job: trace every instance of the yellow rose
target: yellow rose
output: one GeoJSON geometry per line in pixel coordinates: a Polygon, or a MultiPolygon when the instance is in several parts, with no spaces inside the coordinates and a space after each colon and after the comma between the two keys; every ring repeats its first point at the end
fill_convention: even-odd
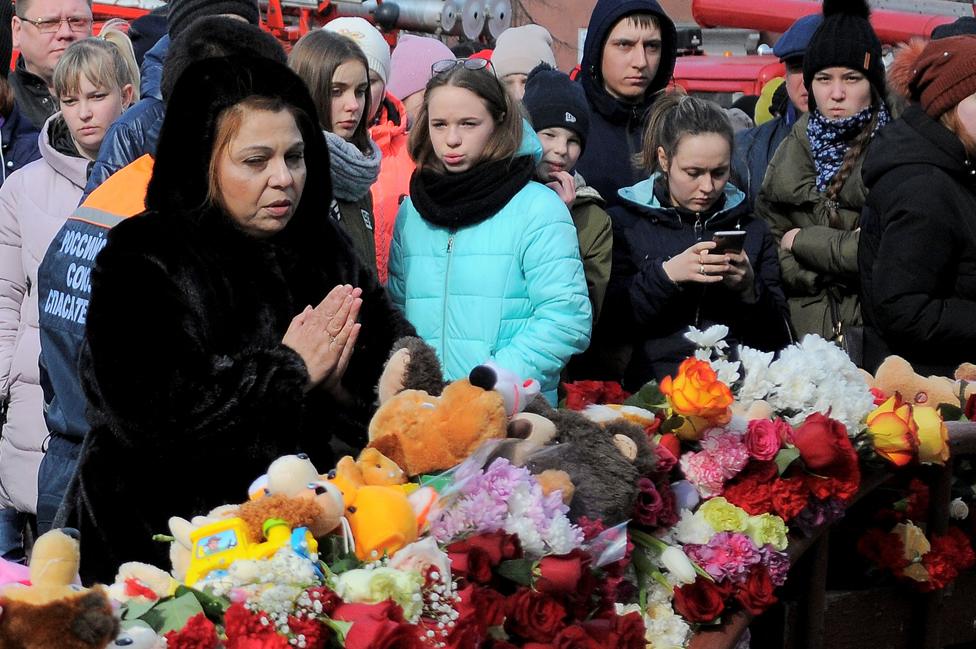
{"type": "Polygon", "coordinates": [[[788,544],[788,529],[783,519],[775,515],[767,513],[757,516],[750,517],[747,522],[747,533],[751,540],[759,547],[769,544],[779,551],[785,550],[788,544]]]}
{"type": "Polygon", "coordinates": [[[907,465],[916,455],[919,444],[917,425],[913,417],[911,404],[903,401],[900,395],[896,393],[867,416],[868,433],[871,438],[876,452],[881,456],[897,466],[907,465]]]}
{"type": "Polygon", "coordinates": [[[950,456],[948,444],[948,432],[942,417],[935,408],[927,406],[915,406],[913,410],[913,417],[918,429],[919,447],[918,451],[919,459],[922,463],[926,463],[944,465],[950,456]]]}
{"type": "Polygon", "coordinates": [[[749,516],[744,510],[730,503],[723,497],[717,497],[709,500],[701,506],[699,512],[705,521],[718,532],[728,531],[733,532],[745,532],[749,516]]]}
{"type": "Polygon", "coordinates": [[[730,388],[719,380],[714,370],[708,362],[691,357],[685,360],[679,367],[677,375],[673,378],[668,376],[661,381],[659,389],[667,398],[673,412],[683,417],[685,421],[683,425],[675,431],[680,438],[688,440],[699,439],[706,428],[727,424],[731,418],[731,406],[733,398],[730,388]]]}

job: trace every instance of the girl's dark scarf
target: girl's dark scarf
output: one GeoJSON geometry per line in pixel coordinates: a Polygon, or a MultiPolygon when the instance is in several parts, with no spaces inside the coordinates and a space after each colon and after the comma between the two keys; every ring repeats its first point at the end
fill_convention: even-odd
{"type": "Polygon", "coordinates": [[[515,158],[481,163],[466,171],[455,173],[445,173],[429,169],[419,170],[413,174],[410,184],[410,199],[422,218],[433,225],[454,230],[482,222],[500,212],[531,179],[535,169],[535,162],[531,156],[520,156],[515,158]]]}
{"type": "MultiPolygon", "coordinates": [[[[824,192],[841,167],[845,156],[853,142],[873,118],[874,107],[870,106],[854,115],[846,118],[834,120],[824,117],[817,108],[811,111],[807,129],[807,133],[810,143],[812,156],[817,174],[816,187],[818,191],[824,192]]],[[[871,135],[873,137],[879,129],[890,121],[890,116],[886,107],[882,102],[877,110],[878,116],[871,135]]]]}

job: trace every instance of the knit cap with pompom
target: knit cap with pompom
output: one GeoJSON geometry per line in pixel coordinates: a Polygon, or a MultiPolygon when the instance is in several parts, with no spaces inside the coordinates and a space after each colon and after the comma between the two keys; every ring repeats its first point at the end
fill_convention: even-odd
{"type": "MultiPolygon", "coordinates": [[[[882,58],[881,44],[869,21],[870,10],[866,0],[825,0],[823,4],[824,20],[812,37],[804,55],[804,85],[810,91],[815,74],[821,70],[833,67],[846,67],[863,73],[879,96],[885,96],[885,70],[882,58]]],[[[810,108],[815,108],[814,92],[809,92],[810,108]]]]}

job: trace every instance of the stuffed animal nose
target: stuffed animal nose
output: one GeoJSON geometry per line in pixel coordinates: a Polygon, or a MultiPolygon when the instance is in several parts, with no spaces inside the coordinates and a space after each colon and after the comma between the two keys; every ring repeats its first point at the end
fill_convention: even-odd
{"type": "Polygon", "coordinates": [[[65,528],[61,528],[61,532],[70,537],[76,540],[80,540],[80,531],[74,528],[66,527],[65,528]]]}
{"type": "Polygon", "coordinates": [[[309,458],[309,456],[307,454],[303,453],[299,453],[295,456],[298,458],[302,460],[310,459],[309,458]]]}

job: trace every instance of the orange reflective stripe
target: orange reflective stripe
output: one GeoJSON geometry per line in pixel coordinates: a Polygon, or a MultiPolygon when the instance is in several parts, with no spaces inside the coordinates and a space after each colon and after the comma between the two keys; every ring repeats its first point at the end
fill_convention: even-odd
{"type": "MultiPolygon", "coordinates": [[[[84,202],[83,207],[93,209],[125,219],[145,211],[145,195],[152,175],[154,160],[149,154],[145,154],[111,176],[90,194],[84,202]]],[[[77,214],[72,217],[84,221],[88,221],[82,215],[77,214]]]]}

